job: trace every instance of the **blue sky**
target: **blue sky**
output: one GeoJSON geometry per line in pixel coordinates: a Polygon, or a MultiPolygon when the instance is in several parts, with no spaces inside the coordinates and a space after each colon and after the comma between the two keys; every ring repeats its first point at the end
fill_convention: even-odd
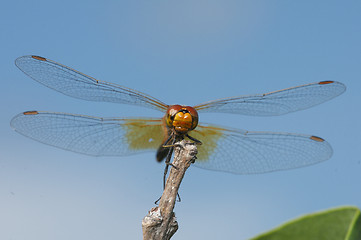
{"type": "Polygon", "coordinates": [[[0,9],[2,57],[0,61],[1,70],[0,161],[0,239],[54,240],[67,239],[141,239],[141,221],[161,193],[163,165],[155,162],[153,153],[117,158],[95,158],[65,151],[35,142],[16,133],[9,126],[10,119],[20,112],[28,110],[43,110],[111,117],[141,116],[162,117],[158,112],[138,107],[105,103],[95,103],[70,98],[46,88],[27,77],[15,67],[14,60],[20,56],[30,54],[40,55],[72,67],[93,77],[142,91],[170,104],[177,103],[191,105],[218,98],[271,91],[323,80],[337,80],[347,85],[347,91],[338,98],[310,109],[278,117],[251,117],[221,114],[205,114],[199,117],[201,121],[243,129],[291,132],[317,135],[329,141],[334,148],[334,155],[329,161],[309,167],[286,171],[255,175],[236,175],[190,168],[181,186],[182,202],[177,204],[175,211],[181,228],[172,239],[246,239],[302,214],[343,205],[361,206],[361,136],[360,112],[361,66],[361,1],[355,1],[181,1],[5,1],[0,9]]]}

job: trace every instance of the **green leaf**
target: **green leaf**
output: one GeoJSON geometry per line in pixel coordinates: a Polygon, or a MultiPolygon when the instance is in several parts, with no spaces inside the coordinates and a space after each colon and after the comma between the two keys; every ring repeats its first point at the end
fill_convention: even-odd
{"type": "Polygon", "coordinates": [[[259,235],[251,240],[361,240],[361,221],[360,210],[356,207],[346,206],[306,215],[286,223],[266,233],[259,235]]]}

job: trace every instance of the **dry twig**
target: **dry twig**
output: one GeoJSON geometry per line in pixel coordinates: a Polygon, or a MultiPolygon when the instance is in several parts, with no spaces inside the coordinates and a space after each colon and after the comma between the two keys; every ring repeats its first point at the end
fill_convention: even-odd
{"type": "Polygon", "coordinates": [[[187,169],[194,161],[197,153],[197,148],[195,143],[189,141],[183,140],[175,144],[174,159],[172,163],[173,166],[170,171],[163,194],[159,202],[159,206],[152,208],[142,221],[143,237],[144,240],[169,240],[178,229],[178,224],[175,215],[173,211],[179,187],[187,169]]]}

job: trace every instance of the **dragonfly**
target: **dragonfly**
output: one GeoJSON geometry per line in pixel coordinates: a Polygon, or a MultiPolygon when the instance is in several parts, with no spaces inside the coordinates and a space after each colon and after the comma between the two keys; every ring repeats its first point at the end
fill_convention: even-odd
{"type": "Polygon", "coordinates": [[[63,94],[76,98],[91,101],[119,103],[145,107],[160,111],[165,116],[158,118],[106,118],[75,114],[41,111],[26,111],[15,116],[11,121],[11,126],[21,134],[43,143],[74,152],[95,156],[125,156],[146,151],[157,150],[156,159],[161,161],[171,154],[171,149],[165,145],[174,143],[177,138],[188,138],[199,143],[197,158],[193,165],[204,169],[228,172],[238,174],[255,174],[302,167],[318,163],[330,159],[333,153],[331,145],[323,138],[312,135],[280,132],[250,131],[200,123],[198,114],[210,112],[237,114],[253,116],[277,116],[309,108],[329,100],[343,93],[346,89],[345,85],[336,81],[322,81],[262,94],[244,95],[209,101],[195,106],[169,105],[149,95],[126,87],[96,79],[64,65],[40,56],[29,55],[16,58],[15,65],[28,76],[40,83],[63,94]]]}

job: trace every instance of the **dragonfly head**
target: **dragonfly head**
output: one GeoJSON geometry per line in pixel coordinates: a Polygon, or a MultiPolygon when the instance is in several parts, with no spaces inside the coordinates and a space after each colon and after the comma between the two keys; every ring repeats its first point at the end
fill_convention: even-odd
{"type": "Polygon", "coordinates": [[[188,106],[175,105],[171,105],[168,109],[165,117],[165,121],[167,126],[168,127],[175,130],[178,133],[184,134],[194,129],[195,129],[198,124],[198,114],[196,110],[192,107],[188,106]]]}

